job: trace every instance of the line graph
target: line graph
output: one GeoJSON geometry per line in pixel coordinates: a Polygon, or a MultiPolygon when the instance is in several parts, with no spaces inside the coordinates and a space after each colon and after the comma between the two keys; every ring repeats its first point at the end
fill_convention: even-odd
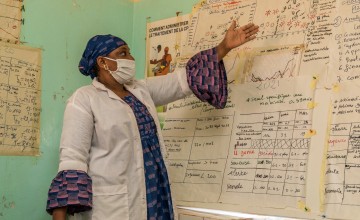
{"type": "Polygon", "coordinates": [[[293,73],[296,66],[295,60],[293,58],[286,63],[284,70],[278,70],[272,75],[268,76],[260,77],[261,73],[257,73],[255,72],[251,73],[251,79],[249,79],[253,82],[257,82],[261,81],[270,80],[276,79],[283,78],[286,76],[292,77],[294,76],[293,73]]]}
{"type": "Polygon", "coordinates": [[[257,82],[285,78],[293,77],[298,75],[301,59],[303,49],[303,45],[297,45],[295,46],[288,46],[277,48],[271,48],[254,50],[248,57],[245,65],[245,82],[257,82]]]}

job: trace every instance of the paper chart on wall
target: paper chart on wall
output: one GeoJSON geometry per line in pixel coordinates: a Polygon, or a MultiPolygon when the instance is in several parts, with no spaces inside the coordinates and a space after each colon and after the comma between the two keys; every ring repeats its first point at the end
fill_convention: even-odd
{"type": "Polygon", "coordinates": [[[41,71],[41,51],[37,49],[10,44],[0,43],[0,88],[1,92],[0,99],[0,155],[39,155],[40,130],[40,123],[41,71]]]}
{"type": "MultiPolygon", "coordinates": [[[[303,50],[296,75],[309,75],[316,76],[319,80],[318,86],[330,88],[333,83],[360,78],[359,68],[359,37],[358,33],[360,29],[359,24],[359,6],[358,1],[313,0],[315,1],[303,0],[290,1],[284,0],[274,1],[262,1],[248,0],[238,1],[216,0],[204,0],[196,7],[191,16],[185,50],[183,54],[192,55],[202,50],[217,46],[221,41],[232,20],[236,20],[239,26],[252,22],[260,26],[260,30],[255,40],[235,49],[224,58],[225,65],[229,71],[230,81],[234,80],[243,83],[248,81],[243,65],[249,60],[252,52],[261,48],[280,48],[295,45],[302,45],[303,50]]],[[[280,59],[288,54],[279,54],[275,59],[280,59]]],[[[264,79],[273,79],[268,76],[264,79]]]]}
{"type": "Polygon", "coordinates": [[[306,203],[306,185],[310,180],[306,180],[307,160],[311,144],[312,110],[308,108],[308,104],[313,101],[314,90],[310,87],[313,79],[309,77],[303,78],[276,80],[265,82],[229,86],[231,91],[226,108],[222,110],[217,110],[199,101],[195,97],[185,99],[169,104],[163,132],[167,153],[166,157],[169,162],[168,168],[172,183],[173,193],[178,202],[190,203],[219,204],[223,207],[236,204],[248,207],[292,208],[297,209],[299,202],[306,203]]]}
{"type": "MultiPolygon", "coordinates": [[[[270,1],[257,1],[253,0],[235,1],[226,1],[222,0],[212,1],[203,1],[197,9],[193,11],[189,27],[186,50],[184,54],[194,54],[201,50],[217,46],[221,41],[232,20],[236,20],[239,26],[252,22],[260,26],[260,30],[255,40],[237,48],[230,53],[224,59],[225,64],[229,71],[230,79],[241,83],[254,81],[248,78],[246,70],[242,66],[251,59],[254,50],[278,50],[277,53],[272,53],[273,59],[282,60],[290,54],[285,51],[279,54],[283,47],[291,47],[297,44],[301,49],[299,55],[296,59],[296,73],[288,75],[284,73],[283,78],[295,75],[312,75],[321,76],[320,81],[322,85],[333,79],[328,79],[329,49],[330,51],[329,43],[332,33],[334,14],[336,7],[336,1],[330,0],[322,0],[312,1],[302,0],[292,1],[282,0],[274,2],[270,1]]],[[[265,76],[264,80],[270,80],[274,78],[270,76],[265,76]]]]}
{"type": "MultiPolygon", "coordinates": [[[[189,57],[202,50],[216,47],[224,37],[227,30],[233,20],[235,20],[238,25],[244,25],[252,21],[255,12],[256,2],[255,0],[236,1],[227,1],[222,0],[218,1],[202,1],[196,8],[191,15],[187,37],[186,46],[183,54],[189,57]]],[[[239,81],[238,77],[242,71],[241,67],[244,62],[244,54],[242,50],[237,53],[230,53],[228,57],[224,58],[224,62],[227,69],[229,81],[239,81]]]]}
{"type": "Polygon", "coordinates": [[[360,81],[340,84],[338,88],[334,91],[332,97],[331,120],[329,127],[329,135],[327,143],[328,152],[326,156],[325,185],[324,191],[325,195],[325,208],[327,217],[337,219],[356,219],[360,214],[360,128],[360,96],[353,91],[360,91],[360,81]]]}
{"type": "MultiPolygon", "coordinates": [[[[250,22],[260,25],[260,31],[255,40],[235,49],[223,59],[228,73],[231,93],[226,108],[220,111],[202,103],[195,98],[188,98],[168,106],[169,113],[164,133],[169,152],[170,166],[169,172],[173,180],[174,192],[182,204],[219,209],[243,211],[257,213],[263,212],[296,217],[321,218],[320,201],[325,201],[325,217],[351,218],[353,203],[357,203],[358,199],[348,195],[354,192],[357,186],[350,186],[358,177],[352,173],[343,178],[347,185],[339,185],[334,169],[345,164],[330,164],[345,158],[343,154],[338,155],[329,148],[328,168],[321,167],[321,159],[327,153],[323,143],[326,138],[330,88],[337,88],[336,83],[352,80],[356,86],[355,80],[360,78],[359,67],[359,34],[359,3],[355,1],[343,1],[327,0],[265,1],[245,0],[237,1],[215,0],[203,0],[194,8],[189,25],[187,45],[179,66],[184,67],[188,58],[199,51],[216,46],[222,39],[232,20],[236,20],[240,26],[250,22]],[[306,142],[304,137],[301,141],[276,139],[273,141],[249,136],[249,143],[256,148],[243,152],[239,150],[244,144],[236,141],[236,133],[246,135],[248,129],[254,130],[258,127],[241,128],[244,123],[254,125],[268,117],[261,114],[263,106],[247,113],[245,109],[252,109],[250,103],[240,104],[244,94],[262,94],[250,85],[264,85],[274,87],[272,83],[285,80],[291,83],[283,90],[290,93],[297,89],[289,85],[306,85],[302,79],[307,76],[312,78],[317,84],[313,83],[311,92],[316,94],[316,102],[304,107],[312,114],[311,126],[316,135],[306,142]],[[286,195],[273,195],[280,187],[275,187],[279,182],[271,175],[273,162],[284,160],[283,158],[272,158],[269,175],[269,158],[250,158],[245,162],[235,162],[240,157],[250,157],[257,150],[257,155],[268,156],[266,151],[274,145],[284,146],[288,143],[299,147],[294,150],[302,150],[305,156],[307,143],[311,145],[308,149],[308,158],[297,158],[301,165],[307,164],[312,168],[306,170],[305,188],[299,184],[294,188],[290,188],[292,181],[284,182],[282,192],[286,195]],[[253,173],[251,160],[256,161],[263,172],[253,173]],[[255,175],[253,185],[244,184],[247,175],[255,175]],[[288,192],[302,194],[306,188],[305,196],[287,196],[288,192]],[[262,207],[258,209],[251,207],[239,210],[245,204],[250,206],[255,204],[262,207]],[[294,208],[296,214],[292,215],[281,208],[294,208]],[[210,146],[228,146],[226,152],[210,146]],[[226,174],[238,175],[242,178],[229,179],[226,174]],[[297,214],[301,206],[309,215],[297,214]],[[343,203],[339,204],[339,193],[344,195],[343,203]],[[237,88],[247,88],[245,92],[237,88]],[[188,191],[187,186],[193,189],[188,191]],[[342,208],[345,213],[342,217],[342,208]],[[319,175],[324,171],[324,176],[319,175]],[[267,185],[261,185],[264,181],[267,185]]],[[[333,146],[347,149],[347,155],[356,145],[356,137],[349,134],[344,144],[336,142],[333,146]]],[[[276,118],[276,112],[294,111],[290,108],[285,108],[279,104],[265,108],[270,117],[276,118]]],[[[356,115],[347,119],[352,123],[357,123],[356,115]]],[[[270,90],[264,96],[282,91],[277,88],[275,92],[270,90]]],[[[342,120],[340,116],[332,122],[336,124],[342,120]]],[[[284,170],[278,170],[280,181],[284,170]]],[[[298,174],[301,170],[285,170],[298,174]]],[[[277,133],[281,134],[281,126],[277,126],[277,133]]],[[[284,163],[284,167],[297,165],[284,163]]],[[[271,128],[260,133],[272,132],[271,128]]],[[[294,174],[293,178],[305,178],[294,174]]],[[[335,133],[329,138],[337,138],[335,133]]],[[[351,171],[352,165],[347,164],[351,171]]],[[[350,129],[357,129],[355,125],[350,129]]],[[[349,86],[355,91],[359,90],[349,86]]],[[[350,94],[340,93],[345,96],[350,94]]]]}
{"type": "Polygon", "coordinates": [[[244,25],[252,21],[255,13],[256,5],[256,0],[232,1],[214,1],[213,3],[210,1],[204,1],[204,3],[200,9],[194,13],[192,15],[189,28],[187,42],[188,50],[192,52],[196,52],[202,50],[211,48],[217,46],[221,42],[224,37],[226,32],[232,21],[236,21],[238,25],[244,25]]]}
{"type": "Polygon", "coordinates": [[[334,18],[334,33],[332,37],[331,46],[331,64],[330,68],[337,79],[338,82],[349,80],[360,79],[360,42],[360,5],[358,1],[337,1],[337,12],[334,18]]]}
{"type": "Polygon", "coordinates": [[[308,16],[310,20],[306,30],[306,34],[304,38],[305,51],[304,51],[299,73],[299,75],[311,74],[319,76],[322,85],[326,85],[331,84],[333,78],[329,76],[329,72],[328,68],[330,60],[331,52],[330,50],[331,46],[330,42],[333,34],[334,22],[334,15],[336,11],[336,1],[332,0],[318,0],[314,1],[311,1],[310,12],[308,16]]]}
{"type": "Polygon", "coordinates": [[[267,45],[292,44],[303,43],[305,34],[310,20],[310,5],[309,1],[298,1],[278,0],[275,5],[272,1],[267,1],[245,0],[242,1],[212,0],[203,1],[201,5],[197,10],[193,11],[188,34],[187,46],[189,50],[196,51],[210,48],[218,45],[224,37],[226,32],[232,21],[236,20],[238,27],[250,23],[254,23],[260,26],[260,30],[256,40],[241,48],[251,48],[256,45],[256,47],[267,45]]]}
{"type": "Polygon", "coordinates": [[[0,41],[2,41],[10,43],[18,43],[19,41],[20,30],[22,22],[22,11],[23,1],[17,0],[0,0],[0,41]]]}

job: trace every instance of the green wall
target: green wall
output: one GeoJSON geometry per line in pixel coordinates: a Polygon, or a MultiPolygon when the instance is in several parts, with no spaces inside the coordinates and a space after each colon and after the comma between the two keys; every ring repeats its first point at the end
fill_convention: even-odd
{"type": "Polygon", "coordinates": [[[79,87],[91,83],[90,77],[82,76],[77,69],[78,63],[87,42],[89,38],[96,34],[103,34],[110,33],[123,37],[131,46],[133,29],[133,3],[127,0],[108,0],[104,1],[94,0],[25,0],[25,13],[22,13],[26,24],[22,27],[21,39],[26,45],[42,48],[42,90],[41,133],[40,156],[36,157],[8,157],[0,156],[0,219],[13,220],[35,220],[52,219],[45,211],[48,186],[57,173],[59,140],[61,134],[63,114],[66,99],[79,87]]]}
{"type": "Polygon", "coordinates": [[[108,0],[104,1],[94,0],[25,0],[25,11],[23,15],[25,22],[21,32],[21,41],[28,46],[42,48],[42,90],[41,133],[40,156],[36,157],[6,156],[0,156],[0,220],[43,220],[52,218],[45,211],[47,192],[50,183],[57,173],[59,140],[61,134],[63,114],[66,100],[76,89],[91,82],[90,77],[85,77],[78,72],[77,66],[88,39],[97,34],[105,34],[110,33],[121,37],[128,43],[137,62],[137,78],[143,78],[145,66],[145,41],[147,17],[150,17],[149,21],[155,21],[175,16],[179,10],[183,14],[190,13],[193,5],[198,1],[194,0],[142,0],[138,1],[122,0],[108,0]]]}

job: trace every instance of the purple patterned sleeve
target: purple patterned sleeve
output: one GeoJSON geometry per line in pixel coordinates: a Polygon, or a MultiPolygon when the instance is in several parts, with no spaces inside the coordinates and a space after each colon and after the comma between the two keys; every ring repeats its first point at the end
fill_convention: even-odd
{"type": "Polygon", "coordinates": [[[216,108],[224,108],[226,104],[228,94],[227,87],[227,79],[225,67],[223,61],[218,61],[216,48],[212,48],[198,53],[189,60],[186,67],[187,76],[187,80],[190,88],[197,97],[201,100],[207,102],[216,108]]]}
{"type": "Polygon", "coordinates": [[[85,171],[69,170],[59,172],[52,182],[50,188],[48,192],[48,197],[46,210],[50,215],[55,208],[63,207],[67,206],[67,213],[72,215],[75,213],[91,210],[92,208],[92,181],[85,171]]]}

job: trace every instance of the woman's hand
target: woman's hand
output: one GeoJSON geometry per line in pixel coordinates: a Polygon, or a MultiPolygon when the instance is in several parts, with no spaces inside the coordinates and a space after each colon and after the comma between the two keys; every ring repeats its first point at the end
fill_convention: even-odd
{"type": "Polygon", "coordinates": [[[233,21],[231,25],[227,31],[224,38],[222,42],[217,46],[218,58],[219,61],[231,50],[245,43],[254,39],[256,34],[259,30],[259,26],[255,25],[251,23],[248,24],[238,28],[236,28],[236,21],[233,21]]]}

